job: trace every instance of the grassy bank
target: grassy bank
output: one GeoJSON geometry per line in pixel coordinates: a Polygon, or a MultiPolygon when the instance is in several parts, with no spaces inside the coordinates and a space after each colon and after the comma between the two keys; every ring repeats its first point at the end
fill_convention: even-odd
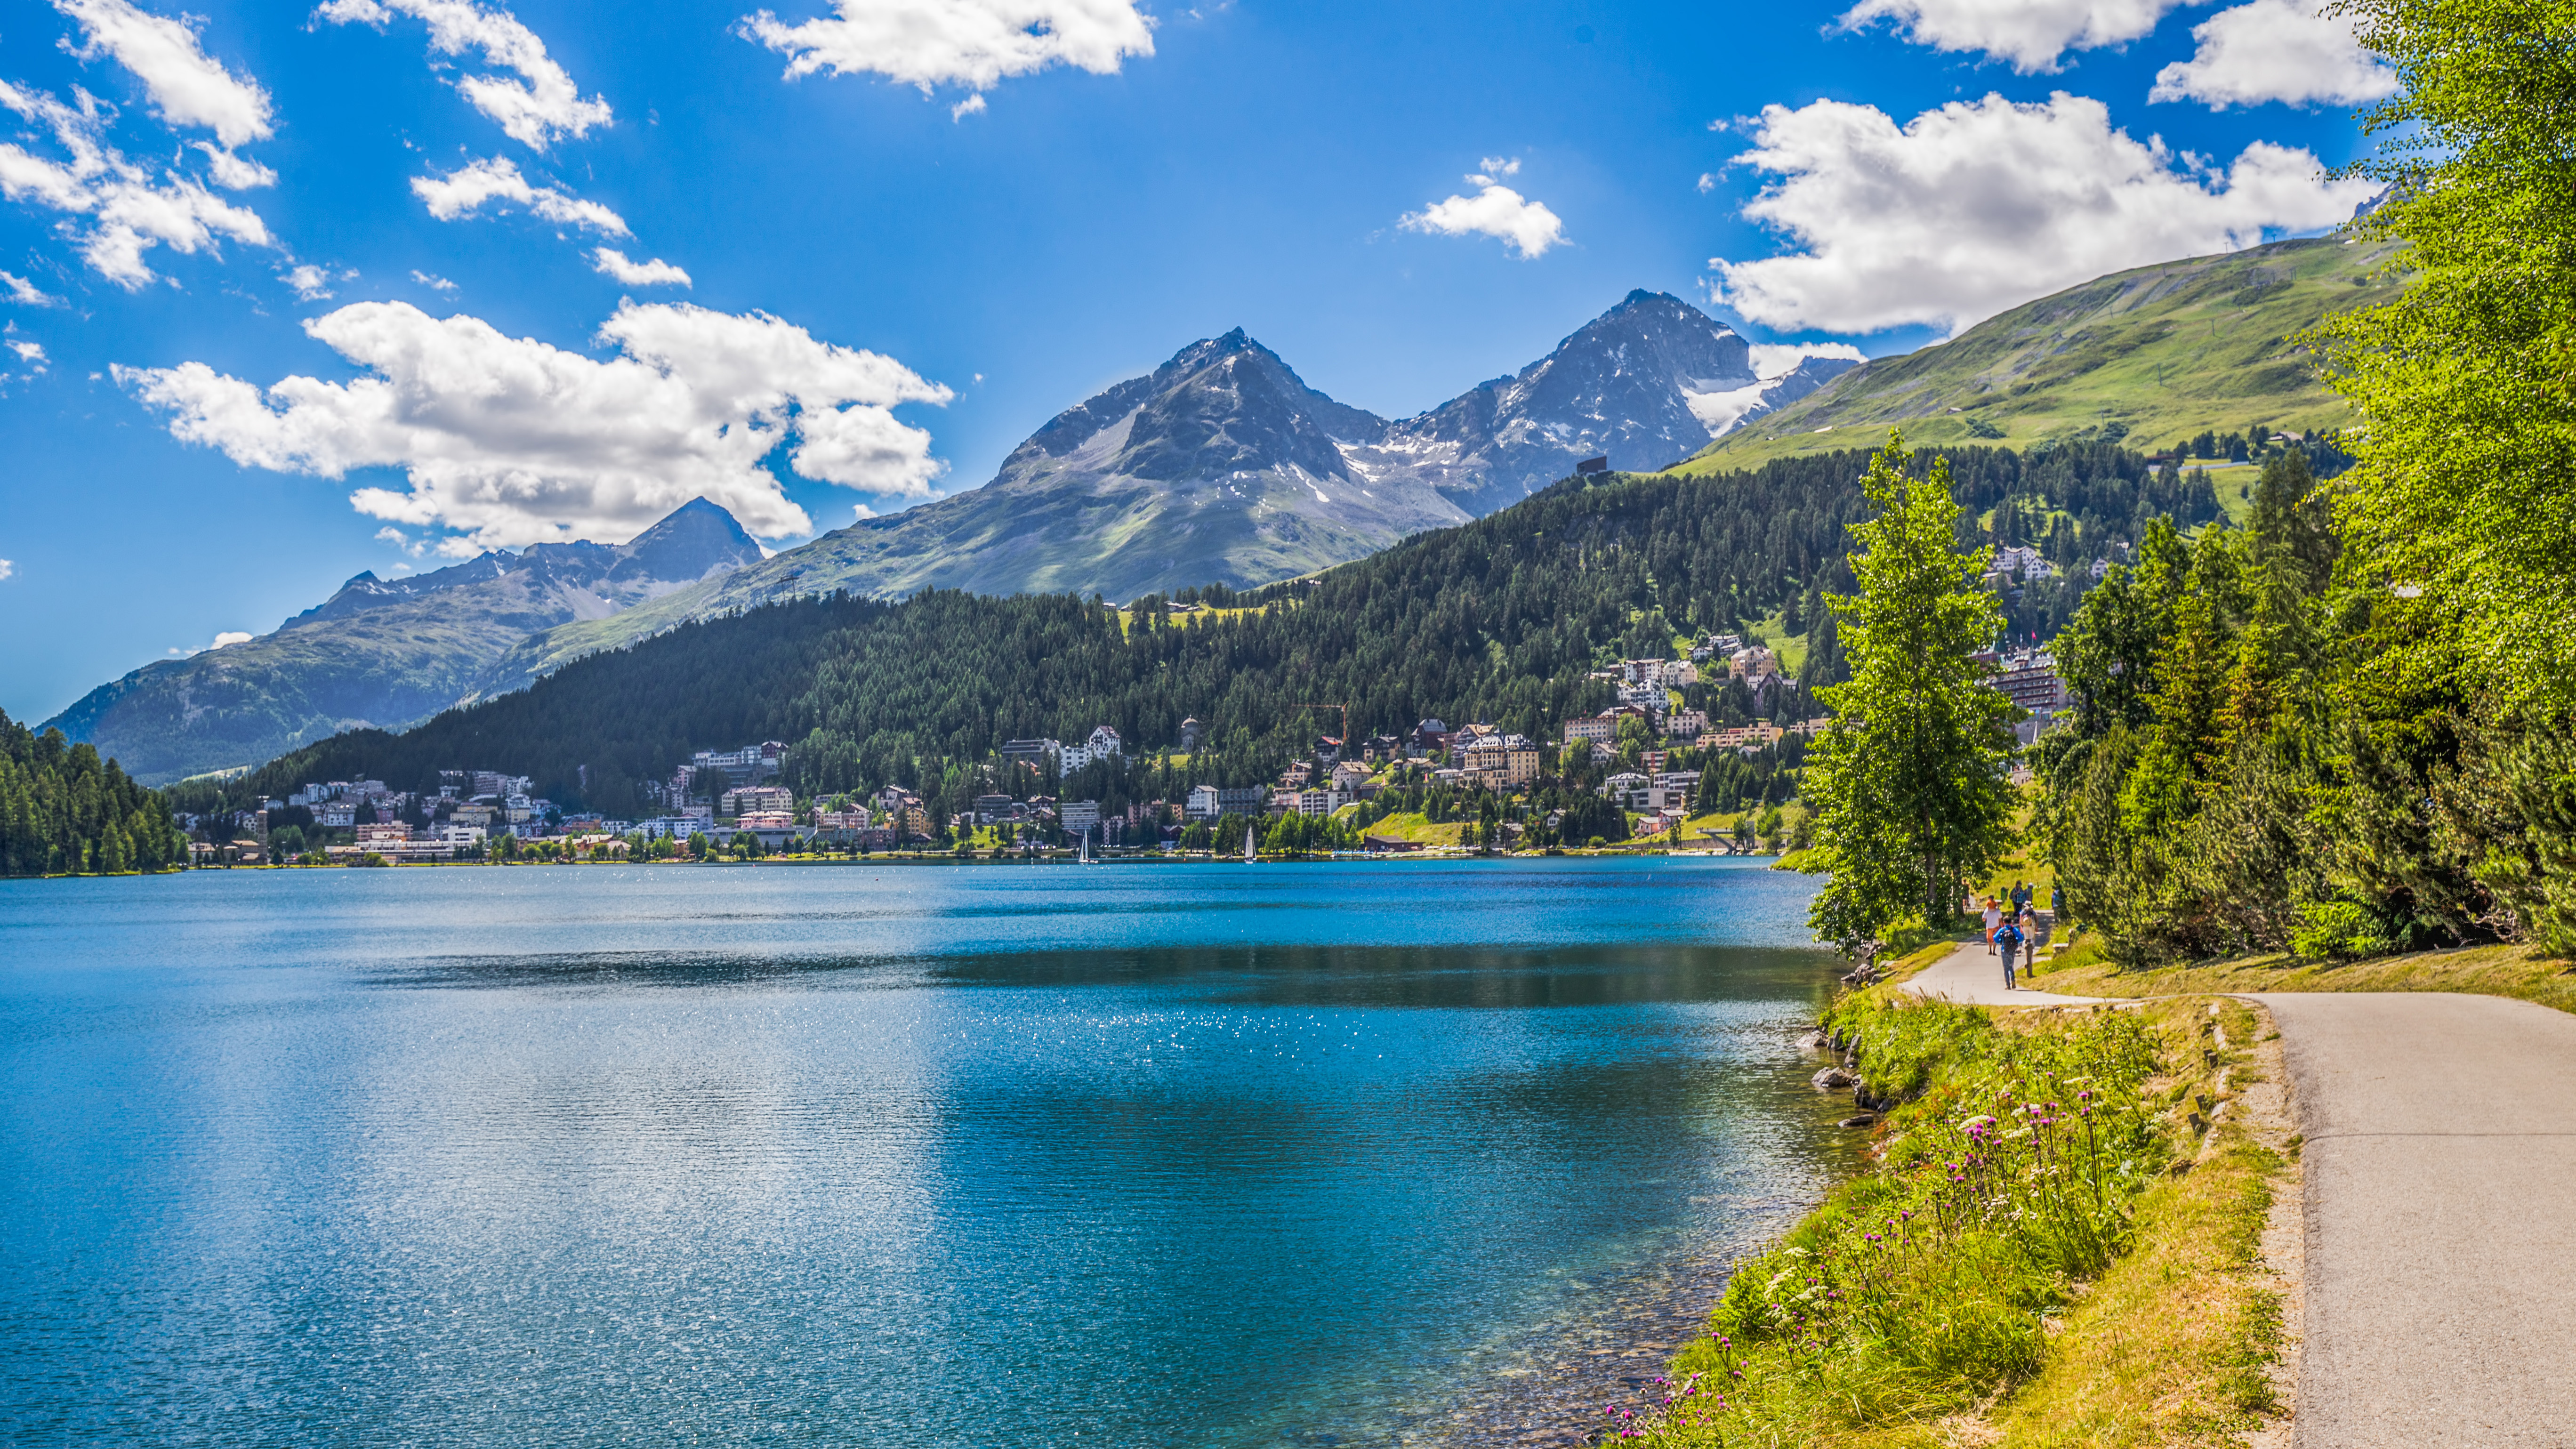
{"type": "Polygon", "coordinates": [[[1828,1024],[1857,1044],[1858,1068],[1871,1096],[1905,1098],[1879,1126],[1878,1166],[1842,1187],[1773,1249],[1739,1266],[1704,1338],[1675,1356],[1665,1407],[1611,1417],[1621,1438],[1690,1446],[2181,1445],[2252,1427],[2271,1404],[2266,1367],[2279,1349],[2279,1316],[2254,1252],[2283,1162],[2229,1119],[2205,1129],[2221,1069],[2238,1088],[2251,1079],[2252,1012],[2228,1004],[2223,1050],[2204,1002],[2165,1001],[2131,1009],[2003,1014],[1913,1000],[1879,987],[1838,1004],[1828,1024]]]}
{"type": "Polygon", "coordinates": [[[2130,997],[2185,993],[2353,991],[2368,992],[2429,991],[2498,995],[2531,1001],[2563,1011],[2576,1012],[2576,962],[2543,956],[2532,947],[2496,945],[2417,953],[2346,963],[2322,963],[2279,954],[2204,965],[2122,972],[2087,948],[2089,937],[2062,963],[2050,963],[2044,973],[2044,989],[2065,994],[2130,997]]]}

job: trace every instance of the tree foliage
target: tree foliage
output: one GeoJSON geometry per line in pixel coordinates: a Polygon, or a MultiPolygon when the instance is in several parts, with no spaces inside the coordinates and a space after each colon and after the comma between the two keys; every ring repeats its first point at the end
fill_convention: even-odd
{"type": "Polygon", "coordinates": [[[0,712],[0,875],[14,876],[151,871],[185,864],[188,845],[163,800],[127,777],[114,761],[102,761],[91,745],[69,743],[59,729],[37,734],[0,712]]]}
{"type": "Polygon", "coordinates": [[[1819,936],[1846,943],[1879,936],[1900,919],[1948,920],[1964,879],[1982,879],[2001,852],[2012,803],[2006,776],[2012,752],[2012,702],[1988,686],[1988,669],[1972,656],[1991,645],[2002,622],[1994,598],[1977,585],[1992,555],[1984,549],[1963,556],[1954,546],[1960,507],[1952,498],[1946,461],[1935,459],[1927,477],[1909,476],[1901,436],[1873,460],[1860,486],[1877,514],[1852,526],[1857,593],[1832,597],[1852,679],[1821,691],[1837,718],[1810,750],[1803,791],[1814,812],[1815,845],[1809,868],[1832,874],[1810,909],[1819,936]]]}
{"type": "Polygon", "coordinates": [[[2403,89],[2364,117],[2384,149],[2355,169],[2389,185],[2356,234],[2402,241],[2409,284],[2391,303],[2334,317],[2314,333],[2337,386],[2363,414],[2352,471],[2322,487],[2291,457],[2266,464],[2248,528],[2151,532],[2131,570],[2113,570],[2060,640],[2059,655],[2082,701],[2074,728],[2046,741],[2037,764],[2049,783],[2042,832],[2074,907],[2132,964],[2257,950],[2336,958],[2457,941],[2520,940],[2576,951],[2576,552],[2576,398],[2566,386],[2576,337],[2576,5],[2508,0],[2348,0],[2362,44],[2394,61],[2403,89]]]}
{"type": "Polygon", "coordinates": [[[2403,89],[2364,113],[2364,129],[2383,138],[2382,152],[2354,168],[2391,188],[2359,232],[2406,241],[2411,283],[2395,302],[2333,318],[2319,330],[2338,387],[2368,420],[2343,514],[2354,544],[2369,556],[2371,580],[2420,590],[2426,627],[2398,643],[2415,672],[2473,671],[2477,691],[2496,712],[2564,716],[2576,702],[2576,391],[2567,382],[2576,364],[2576,8],[2565,0],[2346,0],[2362,43],[2394,63],[2403,89]]]}

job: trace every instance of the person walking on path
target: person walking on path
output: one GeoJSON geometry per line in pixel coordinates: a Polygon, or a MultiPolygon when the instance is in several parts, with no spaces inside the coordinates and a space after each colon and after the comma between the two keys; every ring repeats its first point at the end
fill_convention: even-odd
{"type": "Polygon", "coordinates": [[[2015,990],[2015,955],[2025,939],[2022,929],[2010,920],[2005,920],[1993,934],[1994,945],[2001,959],[2005,990],[2015,990]]]}
{"type": "Polygon", "coordinates": [[[1989,895],[1985,900],[1983,912],[1983,931],[1991,954],[1995,953],[1995,934],[2003,919],[2003,915],[1996,897],[1989,895]]]}

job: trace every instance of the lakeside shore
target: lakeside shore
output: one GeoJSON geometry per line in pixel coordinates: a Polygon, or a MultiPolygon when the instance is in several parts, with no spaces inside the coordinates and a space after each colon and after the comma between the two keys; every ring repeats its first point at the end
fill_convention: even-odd
{"type": "Polygon", "coordinates": [[[2102,1431],[2127,1444],[2204,1443],[2209,1432],[2250,1433],[2282,1408],[2280,1290],[2256,1245],[2297,1190],[2274,1035],[2252,1007],[2192,998],[2107,1008],[2007,1013],[1918,1001],[1885,984],[1846,996],[1826,1018],[1819,1060],[1843,1065],[1870,1129],[1871,1169],[1845,1183],[1772,1247],[1737,1264],[1709,1328],[1674,1356],[1659,1403],[1619,1407],[1616,1430],[1674,1445],[1792,1442],[1825,1446],[2093,1442],[2102,1431]],[[2133,1125],[2119,1160],[2090,1154],[2097,1108],[2133,1125]],[[2096,1180],[2099,1197],[2066,1199],[2049,1177],[2059,1160],[2096,1180]],[[2081,1137],[2068,1137],[2077,1081],[2126,1083],[2083,1104],[2081,1137]],[[2151,1053],[2118,1068],[2125,1041],[2151,1053]]]}
{"type": "MultiPolygon", "coordinates": [[[[707,860],[633,860],[625,858],[554,860],[385,861],[378,865],[339,861],[309,865],[299,862],[266,862],[192,866],[157,872],[93,872],[29,878],[67,879],[109,875],[178,874],[187,871],[272,871],[360,869],[435,869],[561,867],[829,867],[903,865],[924,866],[1030,866],[1114,865],[1132,867],[1247,864],[1241,856],[1215,852],[1175,853],[1149,851],[1079,860],[1071,850],[1055,849],[1043,853],[959,856],[951,852],[874,853],[855,857],[832,855],[775,855],[749,859],[718,857],[707,860]]],[[[1250,863],[1263,865],[1368,862],[1435,861],[1443,862],[1563,859],[1636,859],[1659,858],[1763,860],[1777,868],[1781,857],[1765,854],[1659,846],[1639,849],[1585,848],[1529,852],[1463,850],[1371,851],[1262,855],[1250,863]]]]}

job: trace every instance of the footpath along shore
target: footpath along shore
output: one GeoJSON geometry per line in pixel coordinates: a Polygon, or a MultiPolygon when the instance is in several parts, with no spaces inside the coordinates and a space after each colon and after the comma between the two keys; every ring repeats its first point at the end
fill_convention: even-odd
{"type": "MultiPolygon", "coordinates": [[[[2576,1446],[2576,1378],[2562,1359],[2576,1337],[2576,1132],[2564,1105],[2576,1099],[2576,1017],[2523,1001],[2458,993],[2250,993],[2275,1021],[2291,1080],[2304,1176],[2304,1288],[2291,1449],[2510,1449],[2576,1446]]],[[[2118,999],[2003,988],[2000,964],[1975,940],[1903,983],[1906,991],[1963,1004],[2023,1007],[2111,1004],[2118,999]]]]}

